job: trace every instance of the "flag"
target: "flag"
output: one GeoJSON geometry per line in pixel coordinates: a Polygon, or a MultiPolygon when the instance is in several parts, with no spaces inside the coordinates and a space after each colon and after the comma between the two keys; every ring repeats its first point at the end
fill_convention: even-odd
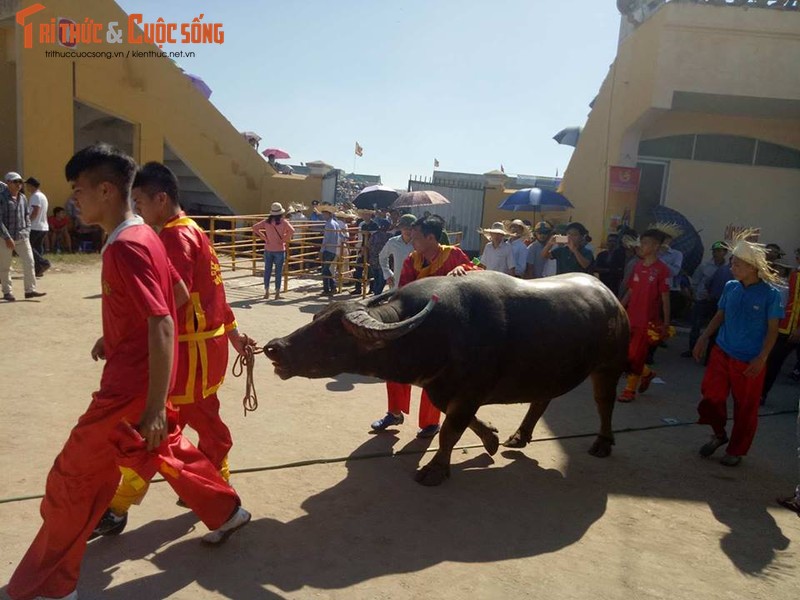
{"type": "Polygon", "coordinates": [[[355,144],[355,155],[361,157],[363,156],[363,149],[357,141],[355,144]]]}
{"type": "Polygon", "coordinates": [[[434,159],[434,168],[438,168],[440,165],[438,159],[434,159]]]}
{"type": "Polygon", "coordinates": [[[505,173],[505,171],[503,166],[501,163],[500,167],[500,171],[503,173],[505,173]]]}

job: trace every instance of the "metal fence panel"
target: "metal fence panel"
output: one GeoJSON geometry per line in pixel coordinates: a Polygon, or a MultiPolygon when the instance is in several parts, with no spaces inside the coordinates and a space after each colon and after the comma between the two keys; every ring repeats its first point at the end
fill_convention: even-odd
{"type": "Polygon", "coordinates": [[[463,232],[461,247],[464,251],[480,252],[482,241],[476,229],[482,226],[481,222],[483,211],[484,189],[473,189],[441,185],[415,180],[409,180],[409,191],[416,191],[432,190],[441,193],[449,200],[451,204],[415,208],[410,211],[419,217],[426,211],[439,215],[445,220],[446,230],[450,232],[459,231],[463,232]]]}

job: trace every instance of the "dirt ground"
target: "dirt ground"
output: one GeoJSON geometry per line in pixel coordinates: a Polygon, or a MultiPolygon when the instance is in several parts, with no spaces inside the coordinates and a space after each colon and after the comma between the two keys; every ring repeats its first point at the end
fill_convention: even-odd
{"type": "MultiPolygon", "coordinates": [[[[610,459],[595,459],[586,453],[598,424],[587,384],[552,403],[528,448],[488,457],[472,432],[466,432],[455,455],[451,479],[438,488],[425,488],[413,482],[413,472],[437,444],[416,440],[416,395],[410,418],[392,434],[370,435],[368,424],[385,412],[385,390],[379,381],[348,375],[322,380],[278,380],[264,358],[255,367],[260,409],[243,417],[244,380],[229,377],[222,391],[223,415],[234,435],[233,481],[254,521],[222,547],[210,550],[198,542],[205,529],[190,513],[176,506],[173,492],[164,482],[154,485],[143,505],[132,510],[125,534],[89,543],[78,588],[82,599],[231,598],[241,600],[276,598],[468,598],[537,597],[552,599],[768,599],[797,597],[800,592],[800,518],[775,504],[774,497],[790,493],[797,481],[795,428],[798,388],[783,375],[763,411],[754,447],[740,467],[732,469],[696,456],[707,429],[693,424],[702,368],[678,356],[688,343],[682,335],[657,355],[657,370],[664,381],[634,403],[616,407],[617,444],[610,459]]],[[[91,360],[88,352],[100,332],[99,263],[90,259],[53,268],[38,285],[49,294],[39,301],[0,303],[0,324],[5,360],[0,361],[3,405],[0,438],[0,585],[6,582],[40,525],[39,501],[49,466],[99,381],[102,365],[91,360]]],[[[305,324],[323,304],[312,281],[293,280],[283,300],[264,302],[259,280],[239,272],[227,275],[228,294],[242,329],[262,343],[305,324]]],[[[483,408],[481,414],[507,436],[515,430],[526,409],[521,406],[483,408]]],[[[530,384],[545,376],[532,362],[530,384]]]]}

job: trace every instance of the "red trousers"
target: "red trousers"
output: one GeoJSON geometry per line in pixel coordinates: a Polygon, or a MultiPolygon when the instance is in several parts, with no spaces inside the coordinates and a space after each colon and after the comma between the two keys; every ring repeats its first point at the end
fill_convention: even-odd
{"type": "MultiPolygon", "coordinates": [[[[393,413],[401,412],[409,415],[411,394],[411,385],[386,381],[388,401],[388,410],[393,413]]],[[[439,423],[441,413],[431,402],[425,390],[423,389],[420,397],[419,420],[419,427],[424,428],[431,425],[435,425],[439,423]]]]}
{"type": "Polygon", "coordinates": [[[56,459],[47,479],[46,490],[40,509],[43,523],[35,539],[15,571],[7,587],[7,593],[14,600],[29,600],[35,596],[62,597],[76,589],[82,559],[88,538],[113,497],[119,481],[119,466],[128,467],[149,479],[158,471],[210,530],[218,528],[229,518],[239,504],[237,493],[221,479],[214,466],[181,434],[174,414],[170,414],[170,429],[168,437],[154,452],[147,452],[145,442],[130,423],[137,423],[145,405],[145,398],[100,398],[96,393],[86,412],[82,415],[56,459]]]}
{"type": "Polygon", "coordinates": [[[652,344],[646,327],[631,327],[628,353],[628,368],[629,374],[634,375],[641,376],[644,368],[648,352],[652,344]]]}
{"type": "Polygon", "coordinates": [[[230,431],[219,415],[220,403],[215,392],[205,398],[197,399],[192,403],[177,405],[179,423],[182,430],[187,425],[198,433],[198,448],[218,470],[223,470],[225,460],[233,444],[230,431]]]}
{"type": "Polygon", "coordinates": [[[749,363],[732,358],[715,345],[711,352],[701,387],[702,399],[698,407],[699,418],[698,423],[710,425],[717,436],[722,437],[726,434],[727,412],[727,399],[729,394],[733,395],[734,405],[733,427],[726,453],[735,456],[742,456],[746,455],[752,443],[758,424],[758,411],[765,373],[765,368],[756,376],[748,377],[743,374],[749,363]]]}

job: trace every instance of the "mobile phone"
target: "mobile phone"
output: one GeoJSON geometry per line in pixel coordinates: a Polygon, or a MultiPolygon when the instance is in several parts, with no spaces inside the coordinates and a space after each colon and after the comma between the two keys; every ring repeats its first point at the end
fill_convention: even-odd
{"type": "Polygon", "coordinates": [[[554,243],[559,244],[567,244],[568,242],[568,237],[565,235],[554,235],[553,238],[554,243]]]}

